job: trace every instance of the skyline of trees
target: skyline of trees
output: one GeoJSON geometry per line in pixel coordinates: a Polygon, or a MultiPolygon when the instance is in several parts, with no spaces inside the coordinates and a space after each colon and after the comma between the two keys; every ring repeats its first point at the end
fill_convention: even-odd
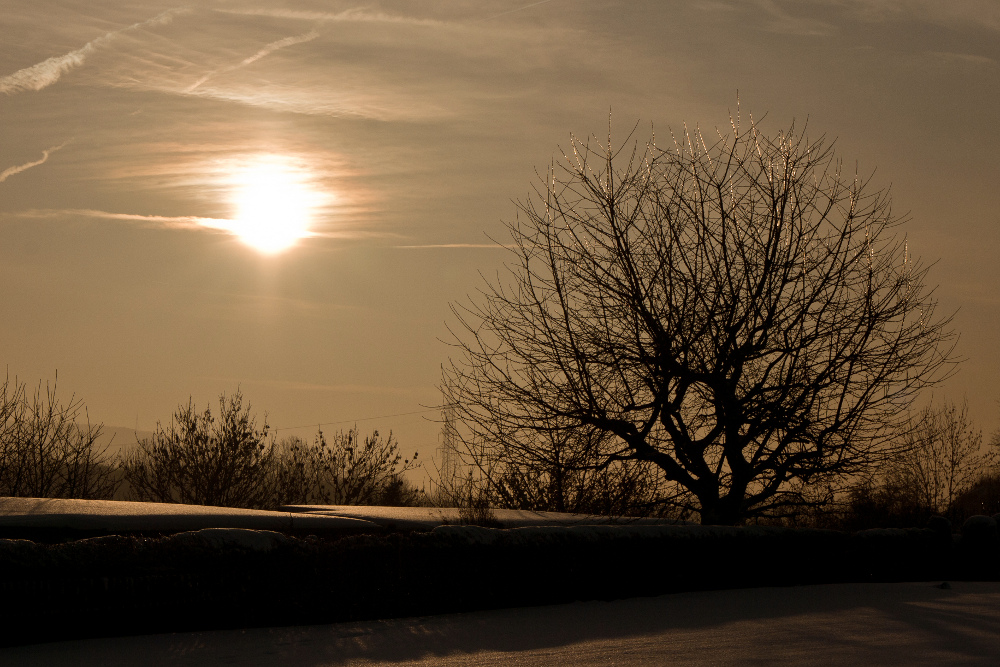
{"type": "MultiPolygon", "coordinates": [[[[415,488],[402,474],[415,469],[416,456],[402,461],[394,437],[381,437],[377,430],[365,437],[355,429],[334,433],[325,447],[317,449],[320,433],[311,444],[295,437],[270,442],[275,451],[270,485],[275,494],[272,504],[325,504],[428,505],[465,507],[482,513],[492,507],[618,515],[665,515],[640,484],[620,484],[611,476],[577,477],[578,472],[570,469],[562,471],[562,489],[543,467],[522,478],[507,472],[500,494],[481,477],[469,478],[469,468],[458,458],[447,475],[447,466],[439,466],[428,490],[415,488]],[[354,454],[354,473],[342,466],[341,491],[354,490],[334,497],[334,488],[314,484],[323,471],[336,468],[336,462],[351,463],[343,444],[368,446],[368,453],[354,454]]],[[[958,404],[943,400],[908,416],[919,428],[898,434],[901,439],[923,443],[893,461],[880,474],[854,483],[827,514],[803,515],[795,525],[818,525],[846,529],[891,526],[921,525],[932,514],[942,514],[958,522],[974,513],[1000,513],[1000,429],[986,442],[969,417],[966,401],[958,404]],[[925,501],[943,488],[950,488],[950,501],[934,505],[925,501]]],[[[54,385],[29,394],[25,383],[8,379],[0,393],[0,482],[0,495],[106,499],[140,499],[123,485],[121,459],[110,455],[96,437],[79,437],[101,434],[103,424],[71,425],[65,415],[87,416],[82,401],[73,397],[67,404],[57,398],[54,385]],[[32,442],[36,452],[38,440],[17,439],[16,433],[41,432],[38,425],[18,425],[18,420],[34,420],[36,414],[44,417],[41,423],[60,422],[62,426],[48,432],[68,434],[73,447],[66,448],[67,439],[48,438],[48,462],[67,451],[74,452],[75,471],[50,466],[47,479],[68,482],[37,492],[30,486],[13,487],[8,483],[17,469],[15,452],[32,442]],[[49,420],[50,412],[61,419],[49,420]]],[[[256,419],[237,392],[225,404],[253,423],[256,419]]],[[[193,403],[178,405],[182,412],[193,403]]]]}

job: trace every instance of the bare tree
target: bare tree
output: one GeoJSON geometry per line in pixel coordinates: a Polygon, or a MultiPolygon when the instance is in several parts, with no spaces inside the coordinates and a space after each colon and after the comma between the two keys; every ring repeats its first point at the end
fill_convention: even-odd
{"type": "Polygon", "coordinates": [[[938,514],[947,513],[955,499],[986,474],[995,457],[992,452],[982,450],[982,432],[975,429],[969,419],[967,400],[959,406],[945,401],[940,407],[927,406],[915,417],[913,425],[905,434],[905,451],[887,470],[886,476],[893,486],[910,489],[920,505],[938,514]]]}
{"type": "Polygon", "coordinates": [[[103,429],[103,424],[91,424],[82,403],[73,396],[65,404],[57,397],[57,383],[45,386],[44,392],[41,382],[30,396],[24,383],[6,377],[0,388],[0,496],[76,498],[84,499],[111,498],[120,483],[111,460],[106,455],[107,445],[102,449],[96,444],[103,429]]]}
{"type": "Polygon", "coordinates": [[[950,317],[935,318],[933,293],[923,287],[927,269],[909,255],[906,242],[891,231],[904,220],[892,214],[888,191],[871,191],[868,181],[846,173],[823,138],[813,142],[792,128],[768,138],[755,123],[741,124],[739,113],[711,145],[697,129],[661,150],[653,142],[624,149],[576,138],[560,167],[548,170],[535,197],[520,204],[517,220],[509,224],[514,258],[505,279],[487,282],[467,304],[452,306],[459,325],[452,331],[458,354],[445,368],[442,389],[463,423],[465,445],[500,456],[574,433],[601,432],[598,467],[624,460],[654,464],[681,509],[699,512],[703,523],[733,524],[751,517],[791,514],[810,501],[802,489],[828,485],[889,460],[901,445],[891,440],[917,392],[946,378],[954,365],[950,317]]]}
{"type": "Polygon", "coordinates": [[[219,399],[219,417],[214,417],[208,405],[203,413],[197,412],[192,401],[179,407],[167,427],[158,422],[153,437],[139,441],[138,446],[123,462],[124,475],[133,495],[140,500],[251,508],[266,507],[271,503],[273,446],[267,439],[268,427],[265,416],[263,427],[258,428],[249,404],[244,408],[242,394],[238,389],[228,400],[223,393],[219,399]]]}

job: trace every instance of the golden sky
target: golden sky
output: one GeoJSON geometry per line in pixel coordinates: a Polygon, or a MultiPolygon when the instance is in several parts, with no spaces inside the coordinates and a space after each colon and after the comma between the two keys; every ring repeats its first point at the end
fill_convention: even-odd
{"type": "MultiPolygon", "coordinates": [[[[973,417],[988,433],[1000,424],[1000,295],[1000,115],[1000,3],[990,0],[611,1],[605,0],[379,2],[208,0],[189,7],[159,1],[1,0],[0,22],[0,364],[30,384],[59,375],[60,391],[83,399],[94,421],[149,430],[191,395],[199,406],[237,388],[279,428],[417,411],[440,400],[435,386],[447,355],[448,303],[462,299],[502,265],[505,253],[491,245],[541,172],[574,134],[606,133],[609,109],[620,138],[639,120],[639,139],[689,125],[724,126],[737,99],[771,132],[808,119],[809,134],[837,138],[838,155],[881,188],[891,185],[896,212],[911,212],[906,231],[911,252],[931,263],[943,312],[956,310],[964,368],[937,395],[969,400],[973,417]],[[267,222],[279,212],[288,223],[278,236],[267,222]]],[[[433,411],[358,423],[398,434],[404,449],[432,453],[438,431],[433,411]]]]}

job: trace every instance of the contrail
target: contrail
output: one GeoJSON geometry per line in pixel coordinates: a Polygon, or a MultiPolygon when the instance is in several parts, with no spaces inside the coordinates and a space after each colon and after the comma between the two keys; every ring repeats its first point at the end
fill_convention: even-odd
{"type": "Polygon", "coordinates": [[[83,64],[87,57],[100,46],[122,33],[139,28],[169,23],[175,16],[192,11],[186,8],[176,8],[163,12],[152,18],[115,31],[109,32],[87,43],[80,48],[60,56],[55,56],[6,76],[0,78],[0,92],[9,95],[30,90],[38,91],[58,81],[63,74],[83,64]]]}
{"type": "Polygon", "coordinates": [[[236,228],[232,220],[191,216],[165,216],[118,213],[89,209],[27,210],[19,214],[26,217],[39,217],[43,218],[67,215],[75,215],[87,217],[143,223],[148,226],[173,229],[201,229],[205,228],[231,232],[236,228]]]}
{"type": "Polygon", "coordinates": [[[319,33],[314,30],[302,35],[292,36],[270,43],[266,45],[253,55],[243,60],[237,64],[215,70],[203,76],[184,91],[187,93],[191,93],[200,86],[211,78],[219,74],[226,73],[246,66],[264,57],[277,50],[297,44],[307,42],[319,37],[319,33]]]}
{"type": "Polygon", "coordinates": [[[0,172],[0,183],[4,182],[9,177],[46,162],[50,154],[62,148],[66,143],[43,150],[41,159],[31,162],[16,166],[10,167],[0,172]]]}
{"type": "Polygon", "coordinates": [[[335,13],[314,11],[274,9],[252,8],[248,9],[213,9],[219,13],[255,16],[263,16],[295,20],[331,22],[373,22],[436,26],[447,25],[443,21],[432,19],[423,19],[394,15],[381,12],[373,12],[355,9],[351,9],[335,13]]]}

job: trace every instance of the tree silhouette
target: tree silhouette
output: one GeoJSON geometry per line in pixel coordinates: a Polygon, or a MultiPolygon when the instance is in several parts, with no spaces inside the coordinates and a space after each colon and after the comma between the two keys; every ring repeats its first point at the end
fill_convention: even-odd
{"type": "Polygon", "coordinates": [[[583,442],[600,467],[629,460],[655,464],[682,509],[699,512],[703,523],[731,524],[757,516],[786,516],[812,501],[807,490],[868,471],[897,453],[899,428],[917,392],[946,378],[954,367],[951,318],[935,318],[933,292],[923,286],[927,271],[892,230],[906,219],[892,215],[888,190],[870,191],[869,180],[846,174],[825,139],[811,141],[792,127],[768,138],[753,120],[743,125],[738,114],[710,146],[700,131],[687,132],[663,150],[651,142],[613,149],[611,142],[572,140],[572,149],[558,168],[553,166],[509,226],[515,263],[465,303],[453,306],[456,355],[443,370],[442,389],[463,427],[464,450],[487,469],[492,461],[514,460],[535,442],[583,442]],[[559,434],[576,432],[589,437],[565,438],[559,434]]]}

